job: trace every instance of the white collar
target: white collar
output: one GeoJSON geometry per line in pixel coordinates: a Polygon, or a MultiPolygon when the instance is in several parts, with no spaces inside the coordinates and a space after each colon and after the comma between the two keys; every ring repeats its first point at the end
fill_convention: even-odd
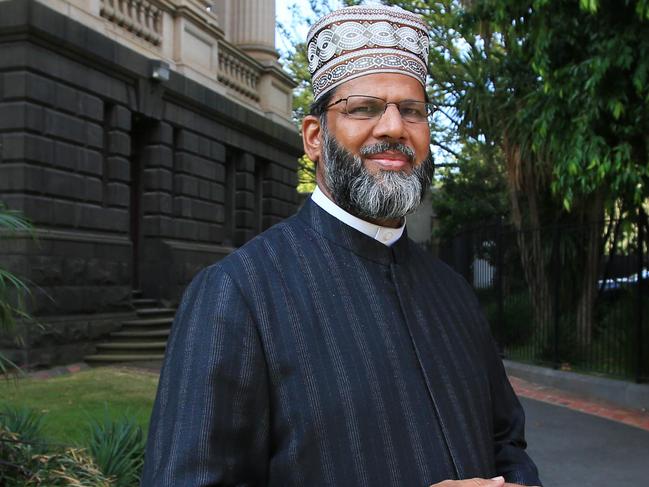
{"type": "Polygon", "coordinates": [[[316,186],[316,187],[310,199],[328,213],[344,223],[387,246],[393,245],[402,235],[405,228],[405,218],[401,227],[395,228],[380,226],[361,219],[347,212],[341,208],[331,200],[316,186]]]}

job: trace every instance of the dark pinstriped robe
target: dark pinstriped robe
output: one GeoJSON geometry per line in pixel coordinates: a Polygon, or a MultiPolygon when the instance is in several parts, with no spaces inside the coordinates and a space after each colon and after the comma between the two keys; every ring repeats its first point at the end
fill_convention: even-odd
{"type": "Polygon", "coordinates": [[[389,248],[340,222],[309,200],[298,214],[262,234],[214,266],[201,271],[186,291],[172,330],[151,424],[142,486],[337,486],[424,487],[447,478],[491,477],[501,473],[511,482],[539,485],[535,467],[524,451],[524,414],[506,378],[472,290],[457,274],[404,237],[389,248]]]}

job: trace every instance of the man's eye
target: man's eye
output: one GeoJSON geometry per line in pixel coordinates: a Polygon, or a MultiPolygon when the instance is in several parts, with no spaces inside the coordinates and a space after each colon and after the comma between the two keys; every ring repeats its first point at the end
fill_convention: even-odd
{"type": "Polygon", "coordinates": [[[380,111],[378,105],[374,104],[356,104],[352,105],[348,105],[348,114],[367,115],[372,115],[377,113],[380,111]]]}
{"type": "Polygon", "coordinates": [[[424,106],[420,107],[421,106],[402,105],[400,111],[403,116],[426,117],[426,111],[424,106]]]}

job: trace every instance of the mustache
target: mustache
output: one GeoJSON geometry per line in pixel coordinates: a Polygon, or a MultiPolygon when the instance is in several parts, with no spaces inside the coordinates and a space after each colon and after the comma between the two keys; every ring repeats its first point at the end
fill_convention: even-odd
{"type": "Polygon", "coordinates": [[[415,153],[413,149],[401,143],[393,142],[379,142],[379,143],[362,147],[360,150],[360,154],[365,157],[389,151],[399,152],[405,155],[410,163],[414,163],[415,153]]]}

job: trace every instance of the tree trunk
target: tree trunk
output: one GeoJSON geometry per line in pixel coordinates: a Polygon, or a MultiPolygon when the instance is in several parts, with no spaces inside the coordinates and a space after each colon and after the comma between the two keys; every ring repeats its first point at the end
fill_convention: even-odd
{"type": "MultiPolygon", "coordinates": [[[[536,228],[530,230],[522,228],[522,221],[515,217],[515,224],[517,231],[517,239],[521,257],[521,263],[525,279],[529,287],[530,298],[535,328],[539,336],[544,339],[548,337],[554,314],[554,304],[551,292],[547,258],[543,249],[542,229],[536,228]]],[[[520,206],[516,203],[516,210],[512,213],[520,213],[520,206]]],[[[518,200],[520,196],[513,194],[512,199],[518,200]]]]}
{"type": "Polygon", "coordinates": [[[517,232],[517,237],[521,258],[521,263],[525,279],[529,287],[530,298],[536,333],[543,341],[548,338],[554,312],[554,306],[550,283],[548,268],[549,261],[548,257],[549,253],[545,252],[541,224],[541,218],[538,200],[538,184],[533,163],[521,161],[521,150],[515,145],[510,145],[506,137],[502,146],[507,160],[508,172],[508,186],[512,210],[512,219],[517,232]],[[527,215],[529,222],[529,228],[525,228],[523,214],[527,215]]]}
{"type": "Polygon", "coordinates": [[[584,250],[581,281],[578,291],[579,295],[576,306],[576,324],[578,344],[584,348],[591,344],[593,332],[594,309],[598,293],[597,281],[598,281],[601,262],[601,243],[603,227],[603,195],[599,192],[595,194],[593,203],[587,211],[586,225],[584,243],[584,250]]]}

